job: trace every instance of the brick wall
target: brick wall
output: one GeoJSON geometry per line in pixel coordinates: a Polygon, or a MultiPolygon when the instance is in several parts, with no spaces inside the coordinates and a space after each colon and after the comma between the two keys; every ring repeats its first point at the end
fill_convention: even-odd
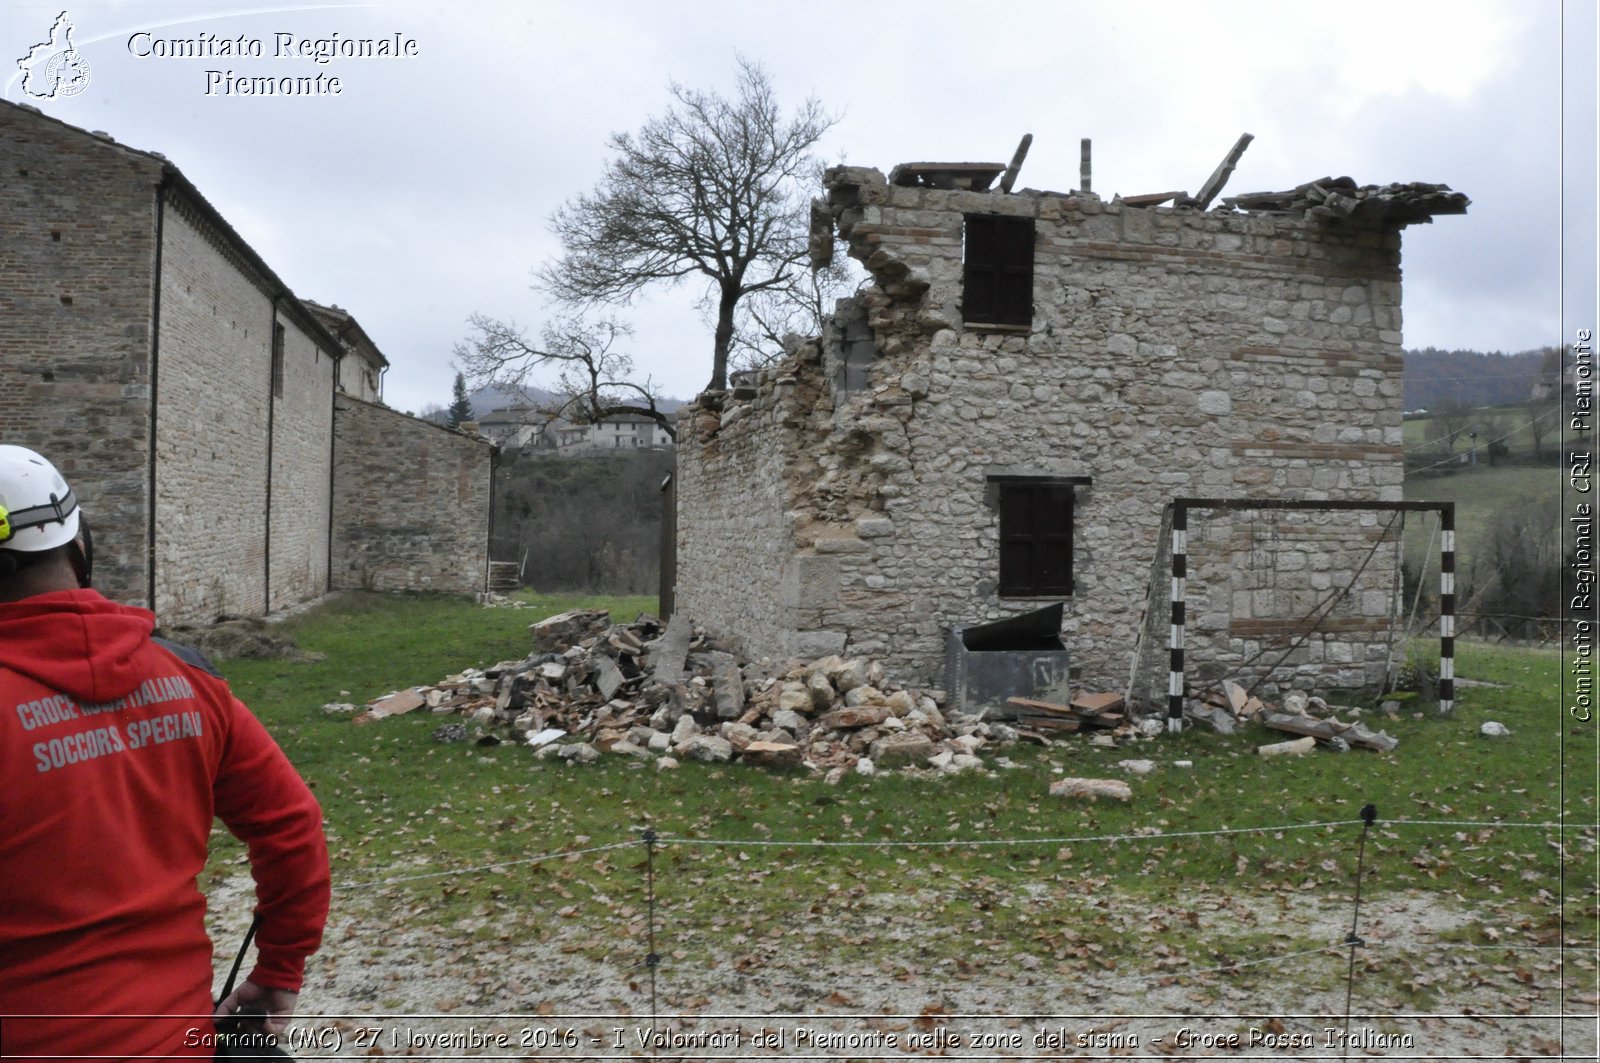
{"type": "Polygon", "coordinates": [[[422,591],[475,594],[485,589],[493,448],[486,441],[412,418],[390,409],[341,394],[335,398],[332,584],[337,590],[422,591]]]}
{"type": "MultiPolygon", "coordinates": [[[[1167,501],[1176,496],[1399,500],[1402,480],[1399,233],[1327,226],[1303,218],[1132,208],[1077,195],[983,193],[890,187],[877,171],[846,168],[831,175],[837,230],[878,281],[859,298],[878,357],[861,377],[858,339],[832,334],[764,374],[754,399],[721,410],[696,409],[680,443],[678,608],[758,654],[827,648],[880,656],[902,682],[940,683],[946,629],[1014,614],[1050,601],[1000,597],[995,476],[1088,477],[1075,496],[1074,592],[1067,600],[1062,636],[1085,683],[1119,689],[1127,683],[1167,501]],[[1035,218],[1034,323],[1018,330],[967,327],[960,316],[963,218],[969,211],[1035,218]],[[855,373],[866,386],[835,389],[855,373]]],[[[1362,569],[1355,592],[1329,613],[1341,631],[1286,662],[1328,682],[1357,682],[1380,675],[1395,558],[1391,543],[1362,565],[1379,532],[1372,514],[1281,521],[1321,530],[1240,528],[1239,518],[1221,515],[1192,548],[1190,660],[1220,669],[1236,667],[1283,636],[1284,624],[1362,569]]]]}
{"type": "Polygon", "coordinates": [[[97,586],[118,599],[146,605],[149,479],[151,319],[159,162],[13,104],[0,102],[0,299],[0,441],[34,448],[56,464],[78,495],[95,533],[97,586]]]}

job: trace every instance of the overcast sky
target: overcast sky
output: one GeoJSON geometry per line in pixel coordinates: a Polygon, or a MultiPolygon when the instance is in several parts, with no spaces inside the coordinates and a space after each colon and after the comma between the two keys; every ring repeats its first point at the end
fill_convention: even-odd
{"type": "MultiPolygon", "coordinates": [[[[1470,212],[1404,231],[1405,345],[1516,351],[1565,341],[1574,327],[1595,325],[1595,6],[1592,0],[1348,0],[1332,6],[1246,1],[1075,0],[990,6],[934,0],[886,7],[852,2],[746,3],[491,2],[456,5],[389,0],[363,5],[75,3],[66,8],[92,79],[82,94],[41,100],[25,98],[13,62],[46,37],[63,5],[8,1],[0,12],[3,96],[173,160],[299,296],[350,309],[390,359],[385,400],[402,410],[449,402],[452,350],[473,311],[537,326],[549,311],[530,286],[532,269],[558,252],[546,225],[553,209],[600,178],[610,132],[631,130],[668,105],[668,81],[730,91],[738,53],[764,64],[782,101],[814,95],[842,117],[821,147],[826,161],[888,168],[907,160],[1007,160],[1024,132],[1035,138],[1018,185],[1062,190],[1077,187],[1079,138],[1093,138],[1094,190],[1103,196],[1198,188],[1242,131],[1256,136],[1224,193],[1282,189],[1325,176],[1349,175],[1362,184],[1417,180],[1446,183],[1472,197],[1470,212]],[[416,55],[394,59],[274,59],[276,33],[302,37],[414,39],[416,55]],[[296,98],[207,94],[209,69],[246,77],[323,74],[340,78],[341,94],[296,98]],[[260,39],[263,57],[140,57],[151,41],[202,36],[260,39]]],[[[711,339],[689,287],[663,292],[632,309],[634,357],[669,396],[690,397],[709,377],[711,339]]]]}

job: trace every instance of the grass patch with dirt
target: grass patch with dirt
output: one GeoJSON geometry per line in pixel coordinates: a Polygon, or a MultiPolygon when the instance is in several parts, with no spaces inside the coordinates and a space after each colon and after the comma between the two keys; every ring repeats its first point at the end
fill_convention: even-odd
{"type": "MultiPolygon", "coordinates": [[[[744,976],[780,963],[806,970],[946,971],[957,977],[1036,974],[1179,977],[1184,969],[1330,945],[1330,927],[1348,921],[1364,804],[1375,804],[1379,817],[1367,840],[1363,897],[1374,906],[1428,894],[1472,915],[1448,924],[1452,944],[1542,946],[1595,941],[1595,732],[1561,715],[1557,654],[1461,644],[1456,674],[1496,684],[1464,688],[1451,719],[1416,704],[1381,725],[1400,740],[1396,751],[1260,758],[1254,746],[1283,737],[1255,727],[1229,737],[1196,730],[1118,749],[1095,748],[1078,735],[1051,745],[983,749],[1011,766],[957,776],[850,776],[834,787],[805,772],[688,764],[670,772],[621,755],[587,766],[535,760],[526,747],[438,745],[428,737],[440,721],[422,712],[363,727],[321,711],[325,701],[360,701],[474,666],[527,655],[527,624],[578,599],[542,599],[533,610],[487,609],[456,599],[352,596],[285,623],[283,630],[322,661],[221,661],[238,694],[260,714],[324,803],[339,905],[380,912],[389,933],[423,933],[443,952],[549,947],[577,961],[637,970],[650,927],[646,871],[654,871],[655,926],[664,977],[744,976]],[[1129,778],[1131,803],[1064,803],[1047,790],[1062,775],[1129,778]],[[1508,725],[1510,738],[1481,738],[1478,724],[1491,717],[1508,725]],[[1157,762],[1150,775],[1129,776],[1119,763],[1134,757],[1157,762]],[[650,862],[637,838],[646,825],[661,835],[650,862]],[[624,843],[622,847],[541,860],[536,856],[624,843]],[[1564,928],[1558,898],[1569,898],[1564,928]]],[[[1439,954],[1373,957],[1368,977],[1401,1000],[1430,1002],[1442,989],[1424,973],[1439,954]]],[[[229,878],[244,860],[237,843],[219,835],[212,881],[229,878]]],[[[1238,974],[1241,984],[1332,977],[1306,969],[1238,974]]],[[[584,601],[628,620],[653,600],[584,601]]]]}

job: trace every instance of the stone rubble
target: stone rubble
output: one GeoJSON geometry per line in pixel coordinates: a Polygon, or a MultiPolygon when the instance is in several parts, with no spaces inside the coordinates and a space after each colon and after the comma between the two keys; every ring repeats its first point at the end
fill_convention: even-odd
{"type": "MultiPolygon", "coordinates": [[[[667,771],[686,761],[805,767],[835,783],[850,771],[866,776],[900,768],[947,775],[987,768],[979,752],[1017,741],[1051,742],[1042,731],[1097,727],[1087,745],[1112,749],[1162,734],[1165,721],[1155,716],[1132,722],[1123,715],[1121,697],[1080,693],[1067,705],[1012,698],[1026,713],[1010,723],[943,711],[944,691],[897,688],[888,683],[879,661],[834,655],[773,667],[769,661],[741,661],[681,616],[669,625],[646,613],[627,625],[614,623],[605,611],[574,610],[535,622],[529,629],[535,651],[527,657],[449,676],[434,686],[400,690],[373,700],[353,720],[360,725],[424,708],[434,714],[466,718],[443,724],[432,733],[434,741],[525,744],[539,758],[590,764],[606,754],[636,757],[667,771]]],[[[1277,706],[1250,695],[1236,683],[1227,680],[1184,706],[1187,720],[1229,735],[1252,722],[1309,739],[1324,750],[1395,749],[1397,739],[1354,722],[1360,711],[1293,690],[1277,706]]],[[[1148,760],[1126,760],[1118,766],[1135,776],[1155,768],[1148,760]]],[[[1272,747],[1270,752],[1310,750],[1305,740],[1272,747]]],[[[325,712],[350,712],[349,703],[328,703],[325,712]]]]}
{"type": "MultiPolygon", "coordinates": [[[[1387,753],[1397,747],[1399,741],[1384,731],[1374,731],[1355,721],[1364,713],[1359,707],[1329,705],[1325,699],[1293,689],[1284,695],[1279,705],[1262,701],[1231,680],[1224,680],[1201,697],[1186,700],[1184,714],[1191,724],[1204,724],[1227,736],[1253,720],[1269,729],[1309,737],[1315,746],[1331,752],[1346,752],[1355,746],[1387,753]]],[[[1269,755],[1287,752],[1306,752],[1314,747],[1303,742],[1291,742],[1261,747],[1257,751],[1269,755]]]]}
{"type": "MultiPolygon", "coordinates": [[[[864,775],[909,767],[948,775],[985,768],[978,752],[1018,734],[1011,726],[941,709],[944,691],[903,689],[890,685],[877,661],[831,655],[774,669],[766,661],[742,662],[683,620],[668,625],[645,613],[629,624],[614,624],[605,611],[574,610],[544,619],[529,627],[535,651],[526,658],[451,675],[432,687],[411,688],[374,700],[353,722],[363,724],[424,707],[434,714],[466,717],[482,745],[515,742],[536,748],[535,757],[589,763],[608,753],[652,760],[664,771],[686,761],[804,766],[837,780],[850,770],[864,775]]],[[[435,741],[458,741],[473,737],[459,720],[434,731],[435,741]]]]}

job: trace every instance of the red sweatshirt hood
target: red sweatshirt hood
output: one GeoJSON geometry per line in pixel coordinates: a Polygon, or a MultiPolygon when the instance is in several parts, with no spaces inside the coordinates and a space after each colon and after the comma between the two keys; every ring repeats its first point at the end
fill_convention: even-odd
{"type": "Polygon", "coordinates": [[[0,603],[0,667],[9,668],[85,703],[113,702],[133,691],[148,674],[133,663],[137,653],[149,640],[155,624],[152,612],[110,601],[92,589],[46,593],[13,602],[0,603]]]}

